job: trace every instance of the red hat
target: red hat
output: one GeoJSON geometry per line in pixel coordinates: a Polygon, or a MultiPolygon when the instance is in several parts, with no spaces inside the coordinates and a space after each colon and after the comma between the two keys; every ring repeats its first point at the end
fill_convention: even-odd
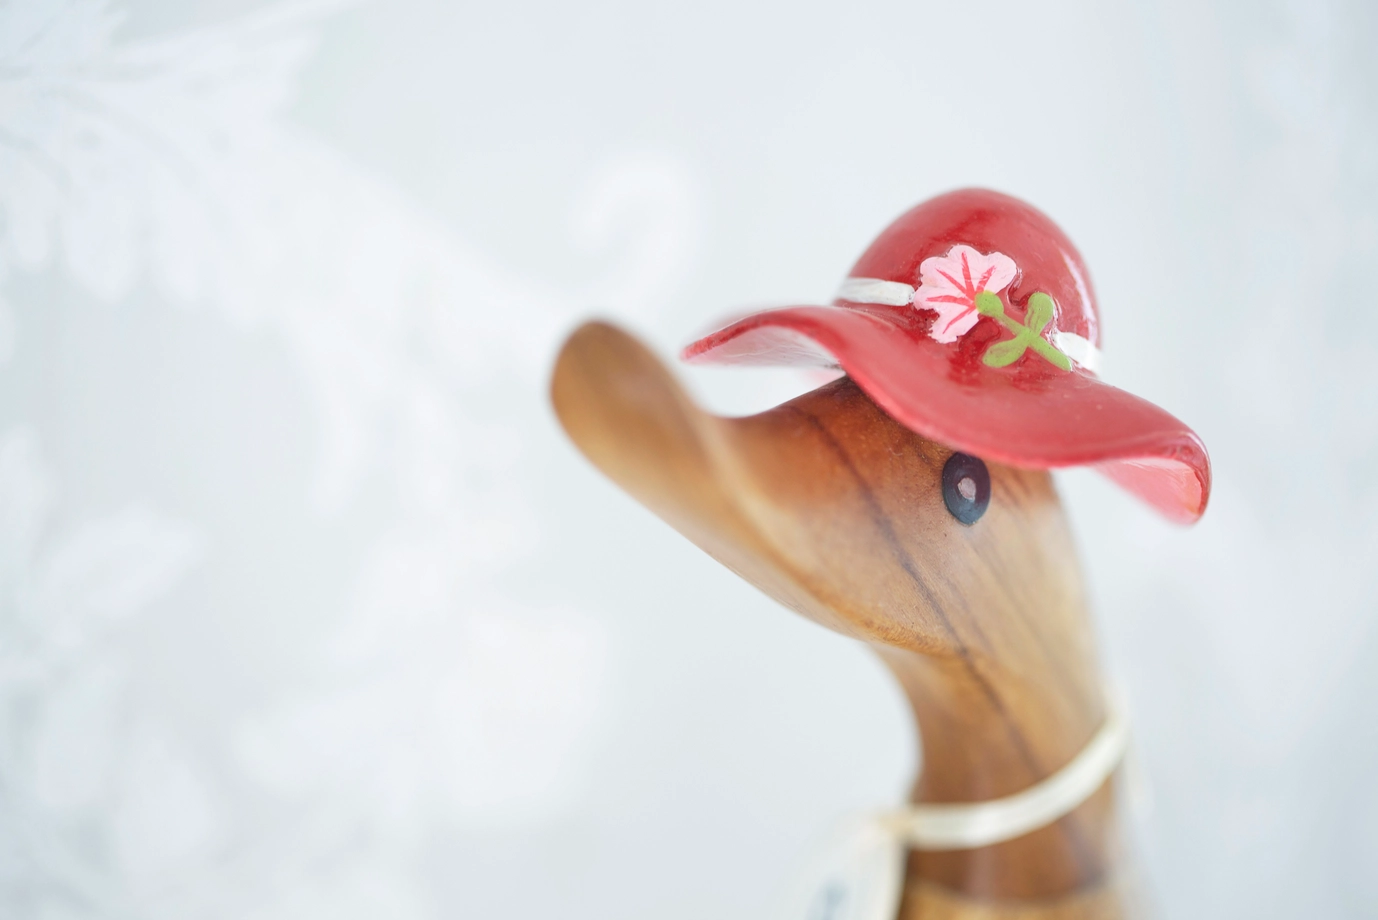
{"type": "Polygon", "coordinates": [[[792,306],[752,314],[689,345],[682,357],[694,363],[838,365],[892,417],[918,433],[966,453],[1026,469],[1091,465],[1177,522],[1192,523],[1204,512],[1210,489],[1210,464],[1203,442],[1190,428],[1160,408],[1098,379],[1099,315],[1082,258],[1050,218],[1015,198],[987,190],[971,189],[947,193],[916,206],[892,223],[858,260],[830,306],[792,306]]]}

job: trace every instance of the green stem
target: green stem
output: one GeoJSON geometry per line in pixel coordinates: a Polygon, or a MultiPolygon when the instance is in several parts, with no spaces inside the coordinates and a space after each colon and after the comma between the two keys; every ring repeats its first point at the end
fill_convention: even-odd
{"type": "Polygon", "coordinates": [[[1070,358],[1046,340],[1040,335],[1034,335],[1030,334],[1030,345],[1047,360],[1064,371],[1071,371],[1070,358]]]}
{"type": "Polygon", "coordinates": [[[996,319],[1018,338],[1025,337],[1031,335],[1026,326],[1006,315],[1003,310],[999,313],[993,315],[996,319]]]}
{"type": "Polygon", "coordinates": [[[1005,314],[1003,304],[996,295],[983,291],[976,296],[975,304],[979,313],[996,319],[1015,336],[1015,340],[1033,349],[1055,366],[1065,371],[1071,371],[1070,358],[1029,327],[1005,314]]]}

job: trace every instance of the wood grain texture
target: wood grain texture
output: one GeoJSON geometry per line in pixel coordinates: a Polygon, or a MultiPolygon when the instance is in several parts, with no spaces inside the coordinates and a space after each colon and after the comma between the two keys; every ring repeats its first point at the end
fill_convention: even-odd
{"type": "Polygon", "coordinates": [[[1121,879],[1115,879],[1059,896],[1019,899],[979,898],[962,895],[925,879],[911,879],[906,887],[904,920],[1015,920],[1139,920],[1144,914],[1132,906],[1142,904],[1142,898],[1132,885],[1121,879]]]}
{"type": "MultiPolygon", "coordinates": [[[[752,418],[724,419],[699,411],[658,359],[628,335],[607,324],[591,323],[574,332],[559,355],[552,381],[552,403],[569,436],[599,469],[714,557],[783,604],[820,624],[870,644],[898,679],[912,705],[922,739],[925,766],[912,791],[913,802],[975,801],[1017,793],[1061,768],[1087,743],[1105,718],[1101,681],[1072,540],[1049,474],[989,464],[993,494],[986,514],[971,527],[957,522],[944,506],[939,476],[951,451],[895,423],[846,377],[752,418]]],[[[937,910],[921,891],[944,893],[948,904],[1085,904],[1095,891],[1097,908],[1037,914],[1044,917],[1119,916],[1105,911],[1117,857],[1112,785],[1108,782],[1094,797],[1056,824],[1006,843],[974,850],[912,853],[902,917],[988,915],[937,910]]]]}

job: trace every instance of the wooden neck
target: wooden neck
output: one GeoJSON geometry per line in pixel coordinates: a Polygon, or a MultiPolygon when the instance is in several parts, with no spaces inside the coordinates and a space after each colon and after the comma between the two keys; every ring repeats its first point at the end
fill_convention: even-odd
{"type": "MultiPolygon", "coordinates": [[[[922,743],[922,768],[910,794],[913,802],[967,802],[987,800],[1020,792],[1058,771],[1078,755],[1102,725],[1107,711],[1084,610],[1072,616],[1053,616],[1030,610],[1029,620],[1072,635],[1044,635],[1045,645],[1060,650],[1056,659],[1042,655],[1007,666],[970,649],[956,655],[938,657],[873,643],[873,647],[898,679],[917,719],[922,743]]],[[[1051,826],[1006,843],[972,850],[912,853],[909,864],[910,882],[923,881],[972,898],[1044,901],[1102,887],[1113,874],[1118,857],[1111,784],[1107,784],[1081,806],[1051,826]]]]}

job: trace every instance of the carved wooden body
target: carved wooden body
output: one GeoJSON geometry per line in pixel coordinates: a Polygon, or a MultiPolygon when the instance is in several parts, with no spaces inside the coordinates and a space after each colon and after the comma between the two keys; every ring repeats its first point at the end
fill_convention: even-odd
{"type": "MultiPolygon", "coordinates": [[[[569,436],[604,473],[717,559],[777,600],[814,621],[870,644],[899,680],[914,710],[923,744],[923,770],[911,793],[915,802],[979,801],[1020,792],[1064,766],[1091,738],[1105,718],[1102,685],[1072,538],[1048,473],[989,464],[993,493],[987,513],[971,527],[958,523],[944,506],[939,479],[951,451],[895,423],[846,377],[752,418],[726,419],[700,412],[654,355],[616,328],[593,322],[576,331],[560,353],[552,383],[553,404],[569,436]]],[[[901,917],[1119,917],[1125,913],[1110,783],[1057,823],[1003,844],[965,851],[911,853],[901,917]]]]}

